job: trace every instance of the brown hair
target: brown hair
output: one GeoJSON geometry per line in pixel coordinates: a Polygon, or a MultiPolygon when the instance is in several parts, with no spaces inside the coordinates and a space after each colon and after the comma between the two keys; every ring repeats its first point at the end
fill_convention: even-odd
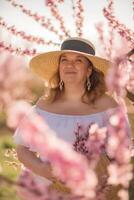
{"type": "MultiPolygon", "coordinates": [[[[95,101],[105,93],[107,89],[106,88],[104,73],[101,71],[95,68],[91,61],[89,60],[88,59],[89,64],[89,68],[90,66],[92,69],[92,73],[89,78],[91,83],[91,87],[89,91],[87,89],[86,82],[85,84],[85,88],[86,88],[85,92],[82,96],[81,98],[82,102],[89,104],[92,103],[92,104],[96,102],[95,101]]],[[[45,87],[45,101],[48,101],[46,102],[51,103],[55,101],[64,90],[64,86],[62,91],[60,91],[59,86],[58,84],[57,87],[53,88],[51,88],[45,87]]],[[[50,85],[56,79],[59,84],[60,80],[59,71],[57,71],[53,76],[50,81],[50,85]]]]}
{"type": "Polygon", "coordinates": [[[87,89],[86,84],[85,82],[85,87],[86,89],[84,95],[82,97],[82,101],[85,103],[90,104],[88,103],[93,103],[106,92],[107,89],[106,86],[104,74],[103,72],[95,68],[93,64],[90,60],[88,60],[89,62],[89,66],[92,67],[92,73],[89,78],[91,83],[91,87],[89,91],[87,89]],[[88,98],[88,100],[85,100],[86,95],[88,98]]]}

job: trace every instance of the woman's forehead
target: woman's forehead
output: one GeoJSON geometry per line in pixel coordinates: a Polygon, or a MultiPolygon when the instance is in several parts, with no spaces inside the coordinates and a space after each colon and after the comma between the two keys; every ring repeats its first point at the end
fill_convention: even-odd
{"type": "Polygon", "coordinates": [[[63,57],[79,57],[86,58],[86,57],[79,53],[71,52],[67,52],[65,53],[64,53],[60,56],[63,57]]]}

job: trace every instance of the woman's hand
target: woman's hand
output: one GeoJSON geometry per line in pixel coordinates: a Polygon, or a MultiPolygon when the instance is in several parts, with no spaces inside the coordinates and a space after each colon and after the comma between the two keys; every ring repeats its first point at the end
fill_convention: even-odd
{"type": "Polygon", "coordinates": [[[19,159],[21,163],[23,163],[25,167],[29,169],[33,172],[38,175],[46,178],[51,181],[54,181],[55,179],[55,177],[53,175],[51,166],[49,162],[42,162],[39,157],[37,157],[36,153],[33,152],[29,150],[30,149],[21,145],[18,145],[16,149],[17,150],[17,154],[18,158],[19,159]]]}
{"type": "Polygon", "coordinates": [[[50,189],[54,189],[60,192],[66,193],[70,193],[70,189],[66,187],[67,186],[55,177],[54,176],[52,170],[51,164],[48,162],[42,162],[38,156],[37,157],[36,153],[32,152],[26,147],[19,145],[16,150],[17,150],[18,159],[23,163],[25,167],[26,167],[36,174],[43,177],[48,179],[48,180],[52,181],[52,184],[50,185],[50,189]]]}

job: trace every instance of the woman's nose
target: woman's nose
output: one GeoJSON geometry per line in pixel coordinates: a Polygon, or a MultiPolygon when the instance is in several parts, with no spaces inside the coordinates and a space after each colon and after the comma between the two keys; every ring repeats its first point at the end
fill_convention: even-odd
{"type": "Polygon", "coordinates": [[[70,67],[74,67],[75,65],[74,66],[74,62],[75,61],[71,60],[67,62],[67,66],[70,67]]]}

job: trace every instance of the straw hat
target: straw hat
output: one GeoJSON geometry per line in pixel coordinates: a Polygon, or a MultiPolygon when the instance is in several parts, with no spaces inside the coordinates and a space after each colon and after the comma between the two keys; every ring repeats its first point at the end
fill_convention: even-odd
{"type": "MultiPolygon", "coordinates": [[[[79,53],[79,54],[83,55],[92,62],[95,68],[101,70],[105,75],[110,66],[110,62],[108,60],[95,56],[95,49],[93,44],[87,40],[80,38],[73,38],[75,37],[67,39],[62,43],[61,48],[61,49],[57,51],[46,52],[38,55],[32,58],[30,62],[30,67],[31,71],[37,75],[42,79],[46,82],[45,83],[49,85],[49,83],[51,79],[57,71],[58,70],[59,60],[60,56],[64,53],[69,52],[79,53]]],[[[51,87],[57,87],[58,85],[58,79],[55,78],[51,84],[50,88],[51,87]]]]}

